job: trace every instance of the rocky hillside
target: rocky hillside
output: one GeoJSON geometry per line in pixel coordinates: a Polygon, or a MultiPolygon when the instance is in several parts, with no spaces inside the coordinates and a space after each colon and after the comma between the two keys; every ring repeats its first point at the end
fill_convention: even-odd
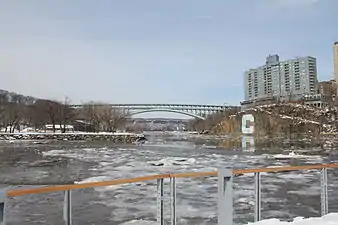
{"type": "Polygon", "coordinates": [[[286,103],[288,104],[276,104],[260,106],[230,115],[224,118],[224,120],[213,128],[212,132],[216,134],[241,134],[242,118],[243,114],[252,114],[255,120],[254,125],[255,128],[254,133],[255,136],[266,136],[282,134],[287,135],[312,134],[318,134],[321,132],[336,132],[336,126],[335,119],[337,116],[337,110],[320,109],[308,106],[286,103]]]}

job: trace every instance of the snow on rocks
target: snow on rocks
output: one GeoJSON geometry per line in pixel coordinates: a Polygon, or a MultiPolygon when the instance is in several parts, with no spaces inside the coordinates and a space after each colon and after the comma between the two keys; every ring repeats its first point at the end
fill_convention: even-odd
{"type": "MultiPolygon", "coordinates": [[[[300,125],[304,126],[308,125],[317,127],[321,127],[321,132],[330,132],[328,133],[336,132],[336,128],[335,119],[338,115],[335,109],[323,109],[299,104],[289,103],[281,103],[279,104],[274,104],[257,106],[253,108],[247,109],[232,115],[226,118],[219,124],[215,128],[221,127],[229,123],[229,120],[238,120],[237,124],[241,122],[241,115],[246,114],[254,114],[255,118],[258,116],[262,116],[263,120],[267,120],[269,117],[274,119],[278,119],[278,125],[289,121],[294,127],[300,125]]],[[[258,120],[261,121],[262,119],[258,120]]]]}
{"type": "Polygon", "coordinates": [[[12,140],[10,141],[17,140],[48,140],[71,141],[109,141],[115,143],[132,143],[143,140],[145,139],[144,135],[137,134],[131,133],[86,133],[82,132],[80,133],[0,133],[0,140],[12,140]]]}

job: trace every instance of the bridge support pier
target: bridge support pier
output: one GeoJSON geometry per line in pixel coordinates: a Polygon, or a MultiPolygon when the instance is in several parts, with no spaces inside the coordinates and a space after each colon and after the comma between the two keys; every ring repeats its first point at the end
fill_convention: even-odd
{"type": "Polygon", "coordinates": [[[233,225],[233,179],[232,170],[230,169],[219,169],[218,172],[218,225],[233,225]]]}
{"type": "Polygon", "coordinates": [[[5,207],[6,193],[5,191],[1,191],[0,189],[0,225],[5,225],[5,207]]]}

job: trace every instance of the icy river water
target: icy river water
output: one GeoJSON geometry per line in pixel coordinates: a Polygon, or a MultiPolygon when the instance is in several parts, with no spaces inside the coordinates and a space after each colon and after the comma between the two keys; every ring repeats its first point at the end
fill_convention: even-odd
{"type": "MultiPolygon", "coordinates": [[[[312,164],[319,163],[338,162],[338,157],[331,155],[306,155],[295,158],[277,159],[272,157],[278,153],[269,150],[245,151],[241,149],[232,149],[219,148],[217,142],[208,142],[204,139],[193,139],[187,135],[167,136],[152,134],[147,143],[139,146],[131,145],[115,146],[108,143],[66,142],[53,142],[43,145],[39,145],[32,142],[0,142],[0,188],[10,189],[34,187],[40,184],[60,184],[76,182],[104,181],[113,179],[134,177],[164,173],[174,173],[204,171],[213,171],[220,167],[245,168],[312,164]]],[[[73,225],[94,225],[141,224],[143,222],[156,220],[156,181],[145,183],[77,190],[73,192],[73,225]]],[[[295,171],[297,172],[262,174],[262,219],[271,218],[289,219],[298,216],[318,216],[320,209],[320,173],[315,171],[295,171]]],[[[217,177],[203,178],[177,179],[177,210],[178,224],[201,225],[217,224],[217,177]]],[[[8,225],[31,224],[57,225],[63,224],[62,215],[63,193],[56,192],[45,194],[21,196],[7,199],[6,211],[6,220],[8,225]]],[[[254,202],[254,182],[253,175],[235,177],[234,192],[235,222],[239,224],[245,224],[253,220],[254,202]]],[[[338,212],[338,170],[329,170],[329,212],[338,212]]],[[[169,202],[169,186],[166,181],[166,196],[169,202]]],[[[165,209],[169,214],[170,208],[166,205],[165,209]]]]}

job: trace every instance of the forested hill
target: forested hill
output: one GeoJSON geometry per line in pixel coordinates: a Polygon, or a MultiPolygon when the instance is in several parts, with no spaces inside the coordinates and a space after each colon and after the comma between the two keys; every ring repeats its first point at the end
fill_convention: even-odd
{"type": "Polygon", "coordinates": [[[39,99],[31,96],[27,96],[13,92],[10,92],[6,90],[0,89],[0,101],[13,102],[21,103],[32,104],[37,100],[39,99]]]}

